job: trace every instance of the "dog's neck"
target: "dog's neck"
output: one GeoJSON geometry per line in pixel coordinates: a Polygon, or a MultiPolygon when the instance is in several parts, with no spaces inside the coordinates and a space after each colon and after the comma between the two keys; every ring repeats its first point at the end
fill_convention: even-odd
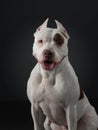
{"type": "Polygon", "coordinates": [[[49,79],[51,76],[51,79],[54,79],[59,72],[64,71],[64,69],[68,64],[69,63],[68,56],[66,56],[61,63],[56,66],[53,70],[49,71],[43,69],[39,63],[39,68],[40,74],[41,74],[43,79],[49,79]]]}

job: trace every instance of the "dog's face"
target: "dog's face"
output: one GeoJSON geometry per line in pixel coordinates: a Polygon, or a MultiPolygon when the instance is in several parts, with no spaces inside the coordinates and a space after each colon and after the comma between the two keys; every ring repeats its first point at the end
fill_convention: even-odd
{"type": "Polygon", "coordinates": [[[57,21],[56,20],[57,28],[53,29],[54,28],[48,28],[47,26],[48,18],[36,31],[34,35],[35,39],[34,40],[33,50],[33,54],[38,61],[41,65],[43,69],[51,71],[49,70],[51,70],[55,68],[55,66],[62,62],[62,61],[68,54],[68,50],[67,45],[69,37],[66,30],[65,31],[64,27],[57,21]]]}

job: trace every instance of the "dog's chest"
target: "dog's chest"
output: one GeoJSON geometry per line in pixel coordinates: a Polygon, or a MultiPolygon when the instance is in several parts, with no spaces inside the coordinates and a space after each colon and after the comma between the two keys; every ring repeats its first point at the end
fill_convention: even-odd
{"type": "Polygon", "coordinates": [[[64,101],[65,103],[64,97],[65,99],[64,93],[65,95],[63,88],[62,90],[63,85],[62,87],[63,84],[61,84],[61,86],[58,85],[54,83],[56,81],[51,80],[51,82],[49,81],[50,82],[46,81],[44,81],[34,90],[34,94],[33,101],[34,99],[35,103],[38,103],[41,108],[42,109],[44,114],[52,121],[56,123],[64,124],[66,119],[65,120],[65,115],[66,115],[63,106],[64,108],[64,101]]]}
{"type": "Polygon", "coordinates": [[[34,102],[40,103],[41,102],[46,102],[44,103],[48,102],[48,103],[52,101],[53,102],[63,105],[64,105],[65,99],[64,100],[66,92],[66,88],[65,88],[63,83],[57,83],[59,82],[56,83],[55,79],[50,80],[46,79],[48,80],[43,80],[41,84],[38,86],[34,87],[34,91],[33,98],[34,102]]]}

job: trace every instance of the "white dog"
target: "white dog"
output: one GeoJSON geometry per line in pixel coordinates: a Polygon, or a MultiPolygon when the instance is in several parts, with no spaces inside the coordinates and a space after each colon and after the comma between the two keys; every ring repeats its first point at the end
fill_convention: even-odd
{"type": "Polygon", "coordinates": [[[55,20],[57,27],[58,28],[49,28],[47,27],[48,19],[46,19],[46,20],[36,31],[34,35],[35,38],[33,48],[33,54],[35,58],[36,58],[38,62],[34,69],[32,70],[27,86],[27,94],[29,99],[31,103],[31,110],[34,123],[34,130],[97,130],[98,128],[98,117],[94,109],[89,102],[85,94],[82,90],[79,85],[78,79],[69,61],[68,56],[68,47],[67,47],[69,36],[67,32],[62,25],[62,24],[55,20]]]}

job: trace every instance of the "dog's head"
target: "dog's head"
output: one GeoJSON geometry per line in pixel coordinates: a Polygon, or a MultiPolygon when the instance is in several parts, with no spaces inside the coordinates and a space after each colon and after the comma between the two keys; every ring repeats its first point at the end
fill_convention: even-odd
{"type": "Polygon", "coordinates": [[[59,64],[63,61],[63,60],[68,54],[68,50],[67,45],[69,37],[69,36],[66,30],[61,23],[56,20],[55,20],[57,27],[58,28],[51,28],[47,27],[47,24],[49,19],[46,19],[46,20],[41,26],[37,28],[36,32],[34,33],[34,37],[33,52],[34,57],[36,58],[41,65],[43,69],[48,70],[49,70],[49,71],[53,69],[59,64]]]}

